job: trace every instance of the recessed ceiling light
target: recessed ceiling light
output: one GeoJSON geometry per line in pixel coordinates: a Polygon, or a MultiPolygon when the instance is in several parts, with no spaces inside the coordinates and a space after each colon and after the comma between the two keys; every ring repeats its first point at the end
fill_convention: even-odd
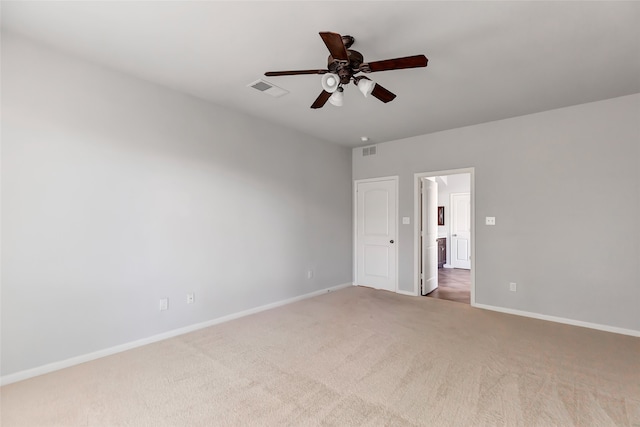
{"type": "Polygon", "coordinates": [[[360,138],[362,142],[368,142],[369,140],[370,139],[366,136],[363,136],[360,138]]]}

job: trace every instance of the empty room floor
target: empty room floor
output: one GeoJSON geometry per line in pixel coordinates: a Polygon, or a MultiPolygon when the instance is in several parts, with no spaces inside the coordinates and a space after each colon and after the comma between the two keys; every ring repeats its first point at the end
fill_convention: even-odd
{"type": "Polygon", "coordinates": [[[429,294],[427,296],[434,298],[470,304],[471,270],[461,269],[446,269],[442,268],[438,270],[438,288],[429,294]]]}
{"type": "Polygon", "coordinates": [[[493,425],[640,425],[640,338],[633,337],[473,308],[469,305],[431,298],[414,297],[361,287],[351,287],[217,325],[6,386],[1,387],[1,426],[81,426],[146,425],[161,426],[262,425],[269,426],[304,425],[345,426],[349,425],[446,426],[493,425]]]}

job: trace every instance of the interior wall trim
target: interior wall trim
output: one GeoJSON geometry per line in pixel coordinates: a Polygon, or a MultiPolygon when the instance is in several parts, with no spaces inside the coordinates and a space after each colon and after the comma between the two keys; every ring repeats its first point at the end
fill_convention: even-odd
{"type": "Polygon", "coordinates": [[[495,306],[475,303],[473,307],[509,314],[554,322],[593,329],[630,336],[640,337],[640,330],[628,329],[577,320],[554,316],[519,310],[495,306]]]}
{"type": "Polygon", "coordinates": [[[51,363],[0,377],[0,385],[6,385],[87,362],[167,339],[236,319],[295,302],[352,286],[354,284],[349,282],[298,296],[256,307],[203,322],[176,329],[163,333],[144,338],[86,354],[51,363]]]}

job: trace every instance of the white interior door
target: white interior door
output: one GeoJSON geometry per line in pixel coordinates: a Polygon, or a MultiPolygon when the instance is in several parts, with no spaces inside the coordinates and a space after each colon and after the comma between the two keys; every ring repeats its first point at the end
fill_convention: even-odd
{"type": "Polygon", "coordinates": [[[470,218],[471,214],[470,203],[470,193],[453,193],[451,196],[451,235],[452,239],[451,254],[451,263],[454,268],[471,269],[470,257],[471,239],[471,225],[470,218]]]}
{"type": "Polygon", "coordinates": [[[397,178],[360,182],[356,183],[357,202],[356,207],[356,284],[395,292],[397,288],[397,252],[396,248],[397,216],[397,178]]]}
{"type": "Polygon", "coordinates": [[[422,213],[421,217],[422,223],[422,278],[421,292],[423,296],[435,290],[438,286],[437,249],[437,240],[438,236],[437,229],[437,212],[438,184],[426,178],[422,178],[422,213]]]}

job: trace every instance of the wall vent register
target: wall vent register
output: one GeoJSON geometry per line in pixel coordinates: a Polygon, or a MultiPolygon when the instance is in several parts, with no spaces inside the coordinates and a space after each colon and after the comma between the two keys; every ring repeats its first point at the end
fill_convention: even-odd
{"type": "Polygon", "coordinates": [[[369,147],[364,147],[362,150],[362,155],[365,156],[376,155],[376,146],[371,146],[369,147]]]}

